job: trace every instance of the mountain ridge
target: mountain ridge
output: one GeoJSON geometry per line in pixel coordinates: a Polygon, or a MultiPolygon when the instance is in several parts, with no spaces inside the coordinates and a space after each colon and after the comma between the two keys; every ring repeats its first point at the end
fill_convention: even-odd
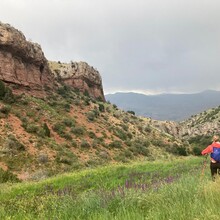
{"type": "Polygon", "coordinates": [[[130,110],[134,111],[137,115],[141,116],[148,117],[158,120],[167,120],[180,121],[189,118],[190,116],[206,110],[210,108],[217,107],[220,103],[220,91],[211,90],[207,90],[199,93],[185,94],[169,94],[151,95],[147,95],[136,93],[117,93],[110,95],[105,95],[107,101],[109,101],[113,104],[115,104],[120,108],[126,111],[130,110]]]}

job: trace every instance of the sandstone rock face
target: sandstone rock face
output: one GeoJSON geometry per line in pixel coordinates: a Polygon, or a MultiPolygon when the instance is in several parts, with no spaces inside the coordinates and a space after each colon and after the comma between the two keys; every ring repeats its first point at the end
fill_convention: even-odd
{"type": "Polygon", "coordinates": [[[14,93],[26,92],[36,96],[46,96],[46,90],[56,88],[60,80],[65,84],[78,89],[83,92],[88,92],[88,95],[96,99],[98,98],[103,101],[105,101],[103,90],[101,77],[98,71],[84,62],[72,62],[69,64],[60,64],[52,61],[50,67],[39,44],[34,43],[27,41],[24,35],[19,31],[8,24],[4,24],[0,22],[0,79],[12,87],[14,93]]]}
{"type": "Polygon", "coordinates": [[[19,91],[26,90],[30,92],[37,95],[41,95],[45,93],[45,86],[53,89],[54,83],[54,77],[49,68],[48,63],[41,49],[40,45],[27,41],[25,37],[21,32],[7,24],[0,23],[0,79],[9,84],[10,85],[16,85],[14,89],[19,87],[19,91]]]}
{"type": "Polygon", "coordinates": [[[90,66],[85,62],[72,62],[68,64],[66,63],[54,62],[50,62],[49,65],[55,77],[58,81],[61,80],[67,85],[80,90],[82,92],[88,92],[88,96],[105,101],[102,84],[102,80],[100,75],[98,71],[92,67],[90,66]]]}

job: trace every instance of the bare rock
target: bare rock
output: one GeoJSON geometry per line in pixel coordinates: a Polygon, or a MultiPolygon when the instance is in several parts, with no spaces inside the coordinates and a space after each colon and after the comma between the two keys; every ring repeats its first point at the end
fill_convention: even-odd
{"type": "Polygon", "coordinates": [[[66,63],[54,62],[50,62],[50,68],[54,75],[57,80],[62,80],[65,84],[77,89],[78,89],[82,92],[88,92],[88,95],[96,99],[101,99],[99,100],[105,101],[102,84],[102,80],[100,75],[98,71],[93,67],[89,65],[85,62],[76,62],[66,63]]]}
{"type": "Polygon", "coordinates": [[[0,79],[9,84],[10,85],[17,85],[17,92],[21,91],[26,90],[33,93],[37,95],[43,95],[45,92],[45,87],[53,88],[54,77],[49,68],[48,63],[41,48],[39,44],[34,43],[27,41],[24,35],[19,31],[8,24],[4,24],[0,22],[0,79]]]}

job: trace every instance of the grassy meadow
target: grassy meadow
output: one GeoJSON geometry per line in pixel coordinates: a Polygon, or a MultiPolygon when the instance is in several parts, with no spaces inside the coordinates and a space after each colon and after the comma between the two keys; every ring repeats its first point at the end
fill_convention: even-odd
{"type": "Polygon", "coordinates": [[[37,182],[9,183],[1,184],[0,191],[0,219],[58,219],[107,220],[112,219],[125,220],[154,219],[163,220],[218,219],[219,214],[220,196],[220,181],[212,182],[209,171],[209,160],[202,176],[204,158],[189,157],[182,159],[176,159],[172,161],[158,161],[152,162],[142,161],[129,164],[120,164],[112,165],[65,174],[37,182]]]}

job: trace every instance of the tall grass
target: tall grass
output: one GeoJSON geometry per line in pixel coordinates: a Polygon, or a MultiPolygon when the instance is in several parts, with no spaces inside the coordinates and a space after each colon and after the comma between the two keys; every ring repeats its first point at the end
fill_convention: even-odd
{"type": "Polygon", "coordinates": [[[218,219],[219,214],[220,196],[220,181],[212,182],[210,176],[208,167],[206,166],[205,175],[201,176],[203,166],[201,158],[189,158],[191,159],[177,160],[170,162],[145,162],[128,165],[116,165],[82,171],[77,173],[67,174],[39,182],[11,184],[2,184],[0,192],[0,219],[64,219],[103,220],[107,219],[130,220],[142,219],[163,220],[218,219]]]}

